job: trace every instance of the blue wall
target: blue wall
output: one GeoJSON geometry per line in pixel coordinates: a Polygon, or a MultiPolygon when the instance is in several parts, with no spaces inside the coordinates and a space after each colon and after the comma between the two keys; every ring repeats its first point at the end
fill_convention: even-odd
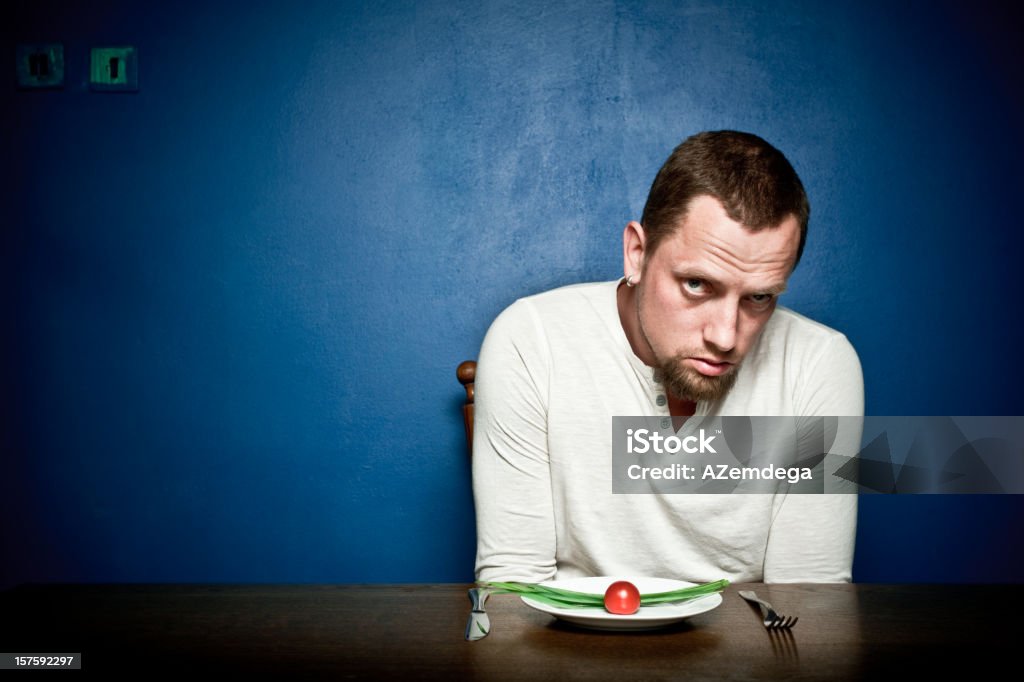
{"type": "MultiPolygon", "coordinates": [[[[870,414],[1022,415],[1018,270],[1023,239],[1015,205],[1022,189],[1021,17],[982,3],[800,2],[331,2],[33,3],[4,11],[5,53],[17,42],[62,41],[68,65],[67,86],[54,92],[15,92],[13,70],[4,71],[3,387],[0,586],[26,581],[465,581],[471,578],[475,533],[454,366],[475,355],[490,320],[513,299],[557,285],[619,276],[621,228],[639,215],[652,177],[674,144],[701,129],[737,128],[758,132],[785,151],[805,180],[813,205],[810,242],[784,303],[846,332],[862,355],[870,414]],[[90,46],[132,44],[139,49],[141,90],[135,95],[92,94],[85,84],[90,46]]],[[[864,498],[854,576],[861,581],[1022,581],[1024,500],[1014,496],[864,498]]]]}

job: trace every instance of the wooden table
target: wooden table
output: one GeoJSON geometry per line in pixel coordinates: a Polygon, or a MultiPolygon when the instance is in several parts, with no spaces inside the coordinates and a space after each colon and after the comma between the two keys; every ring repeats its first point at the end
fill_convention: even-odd
{"type": "Polygon", "coordinates": [[[976,677],[1004,662],[1015,666],[1024,650],[1020,620],[1024,615],[1024,586],[898,585],[732,585],[719,608],[663,630],[643,633],[594,632],[570,627],[524,605],[514,595],[493,596],[487,605],[493,633],[476,643],[462,639],[469,606],[465,585],[438,585],[255,585],[72,585],[24,586],[0,593],[0,651],[22,653],[81,652],[84,672],[136,672],[140,679],[208,671],[260,677],[356,679],[410,678],[489,679],[716,679],[887,679],[896,674],[914,677],[969,669],[976,677]],[[735,593],[743,588],[752,588],[783,612],[799,615],[800,621],[791,633],[770,633],[763,628],[758,614],[735,593]]]}

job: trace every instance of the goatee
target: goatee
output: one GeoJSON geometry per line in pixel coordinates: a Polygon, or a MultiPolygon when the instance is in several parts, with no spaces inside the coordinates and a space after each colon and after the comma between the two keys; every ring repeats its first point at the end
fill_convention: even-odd
{"type": "Polygon", "coordinates": [[[723,398],[734,385],[738,374],[739,366],[733,366],[727,373],[716,376],[706,376],[684,365],[686,356],[680,353],[668,361],[661,361],[660,366],[667,389],[678,398],[695,402],[704,401],[717,401],[723,398]]]}

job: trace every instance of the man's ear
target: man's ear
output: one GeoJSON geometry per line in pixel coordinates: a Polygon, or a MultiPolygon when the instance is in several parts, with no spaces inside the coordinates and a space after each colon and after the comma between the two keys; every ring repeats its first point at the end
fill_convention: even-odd
{"type": "Polygon", "coordinates": [[[643,269],[645,251],[646,237],[644,229],[638,221],[630,221],[624,229],[623,240],[624,273],[627,278],[631,277],[630,282],[634,284],[639,283],[643,269]]]}

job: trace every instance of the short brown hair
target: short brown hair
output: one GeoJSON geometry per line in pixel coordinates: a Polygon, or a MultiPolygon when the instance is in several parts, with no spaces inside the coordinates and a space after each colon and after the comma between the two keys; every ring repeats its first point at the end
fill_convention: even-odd
{"type": "Polygon", "coordinates": [[[646,237],[646,249],[652,254],[663,238],[673,233],[685,216],[690,201],[698,196],[708,195],[720,201],[729,217],[752,230],[777,226],[791,214],[797,219],[800,229],[800,238],[795,265],[800,260],[805,244],[810,208],[804,187],[792,166],[782,153],[760,137],[749,133],[726,130],[698,133],[682,142],[673,152],[659,171],[652,185],[642,216],[642,223],[646,237]]]}

